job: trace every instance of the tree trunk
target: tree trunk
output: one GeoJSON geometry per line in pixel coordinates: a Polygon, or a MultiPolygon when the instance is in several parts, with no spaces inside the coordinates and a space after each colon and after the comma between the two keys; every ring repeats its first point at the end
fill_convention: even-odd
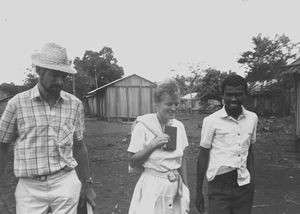
{"type": "Polygon", "coordinates": [[[72,83],[73,95],[76,96],[76,92],[75,81],[75,75],[73,75],[72,78],[72,83]]]}
{"type": "Polygon", "coordinates": [[[95,71],[95,85],[97,89],[98,87],[97,75],[95,71]]]}

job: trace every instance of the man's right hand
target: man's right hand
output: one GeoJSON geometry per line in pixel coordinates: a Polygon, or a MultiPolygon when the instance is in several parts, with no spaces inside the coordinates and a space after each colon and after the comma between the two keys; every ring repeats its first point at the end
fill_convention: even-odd
{"type": "Polygon", "coordinates": [[[196,207],[200,214],[204,214],[206,210],[205,209],[205,202],[204,197],[202,193],[198,194],[196,196],[196,207]]]}

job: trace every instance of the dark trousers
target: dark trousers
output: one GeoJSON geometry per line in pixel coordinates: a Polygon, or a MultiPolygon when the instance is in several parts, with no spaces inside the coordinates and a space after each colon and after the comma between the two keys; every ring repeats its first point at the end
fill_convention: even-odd
{"type": "Polygon", "coordinates": [[[237,181],[237,171],[235,170],[221,175],[217,175],[214,179],[208,183],[208,208],[209,214],[250,214],[252,209],[253,200],[254,194],[254,184],[251,183],[243,186],[238,186],[237,181]]]}

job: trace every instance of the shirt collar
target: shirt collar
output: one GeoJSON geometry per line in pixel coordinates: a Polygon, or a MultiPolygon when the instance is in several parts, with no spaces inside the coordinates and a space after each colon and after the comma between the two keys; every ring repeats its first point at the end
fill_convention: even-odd
{"type": "MultiPolygon", "coordinates": [[[[38,98],[42,98],[40,92],[38,88],[38,84],[36,84],[31,90],[31,97],[30,97],[31,99],[38,98]]],[[[66,93],[63,91],[61,91],[60,96],[58,100],[63,99],[61,100],[66,100],[67,98],[66,93]]]]}
{"type": "Polygon", "coordinates": [[[36,84],[31,90],[31,94],[30,99],[32,99],[36,98],[41,97],[40,94],[38,87],[38,84],[36,84]]]}
{"type": "MultiPolygon", "coordinates": [[[[225,109],[225,105],[224,104],[222,108],[219,112],[219,114],[221,118],[230,118],[228,117],[233,118],[229,115],[228,115],[225,109]]],[[[238,119],[239,120],[245,117],[246,117],[246,111],[244,107],[242,105],[242,111],[238,119]]]]}

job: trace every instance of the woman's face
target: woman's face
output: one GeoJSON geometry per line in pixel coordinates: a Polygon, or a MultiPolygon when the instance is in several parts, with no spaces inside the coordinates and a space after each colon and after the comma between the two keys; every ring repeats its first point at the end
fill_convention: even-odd
{"type": "Polygon", "coordinates": [[[167,93],[163,93],[163,94],[159,103],[156,103],[157,113],[158,117],[160,118],[161,122],[167,123],[169,120],[174,118],[175,117],[176,109],[179,103],[179,98],[178,94],[172,95],[168,95],[167,93]]]}

